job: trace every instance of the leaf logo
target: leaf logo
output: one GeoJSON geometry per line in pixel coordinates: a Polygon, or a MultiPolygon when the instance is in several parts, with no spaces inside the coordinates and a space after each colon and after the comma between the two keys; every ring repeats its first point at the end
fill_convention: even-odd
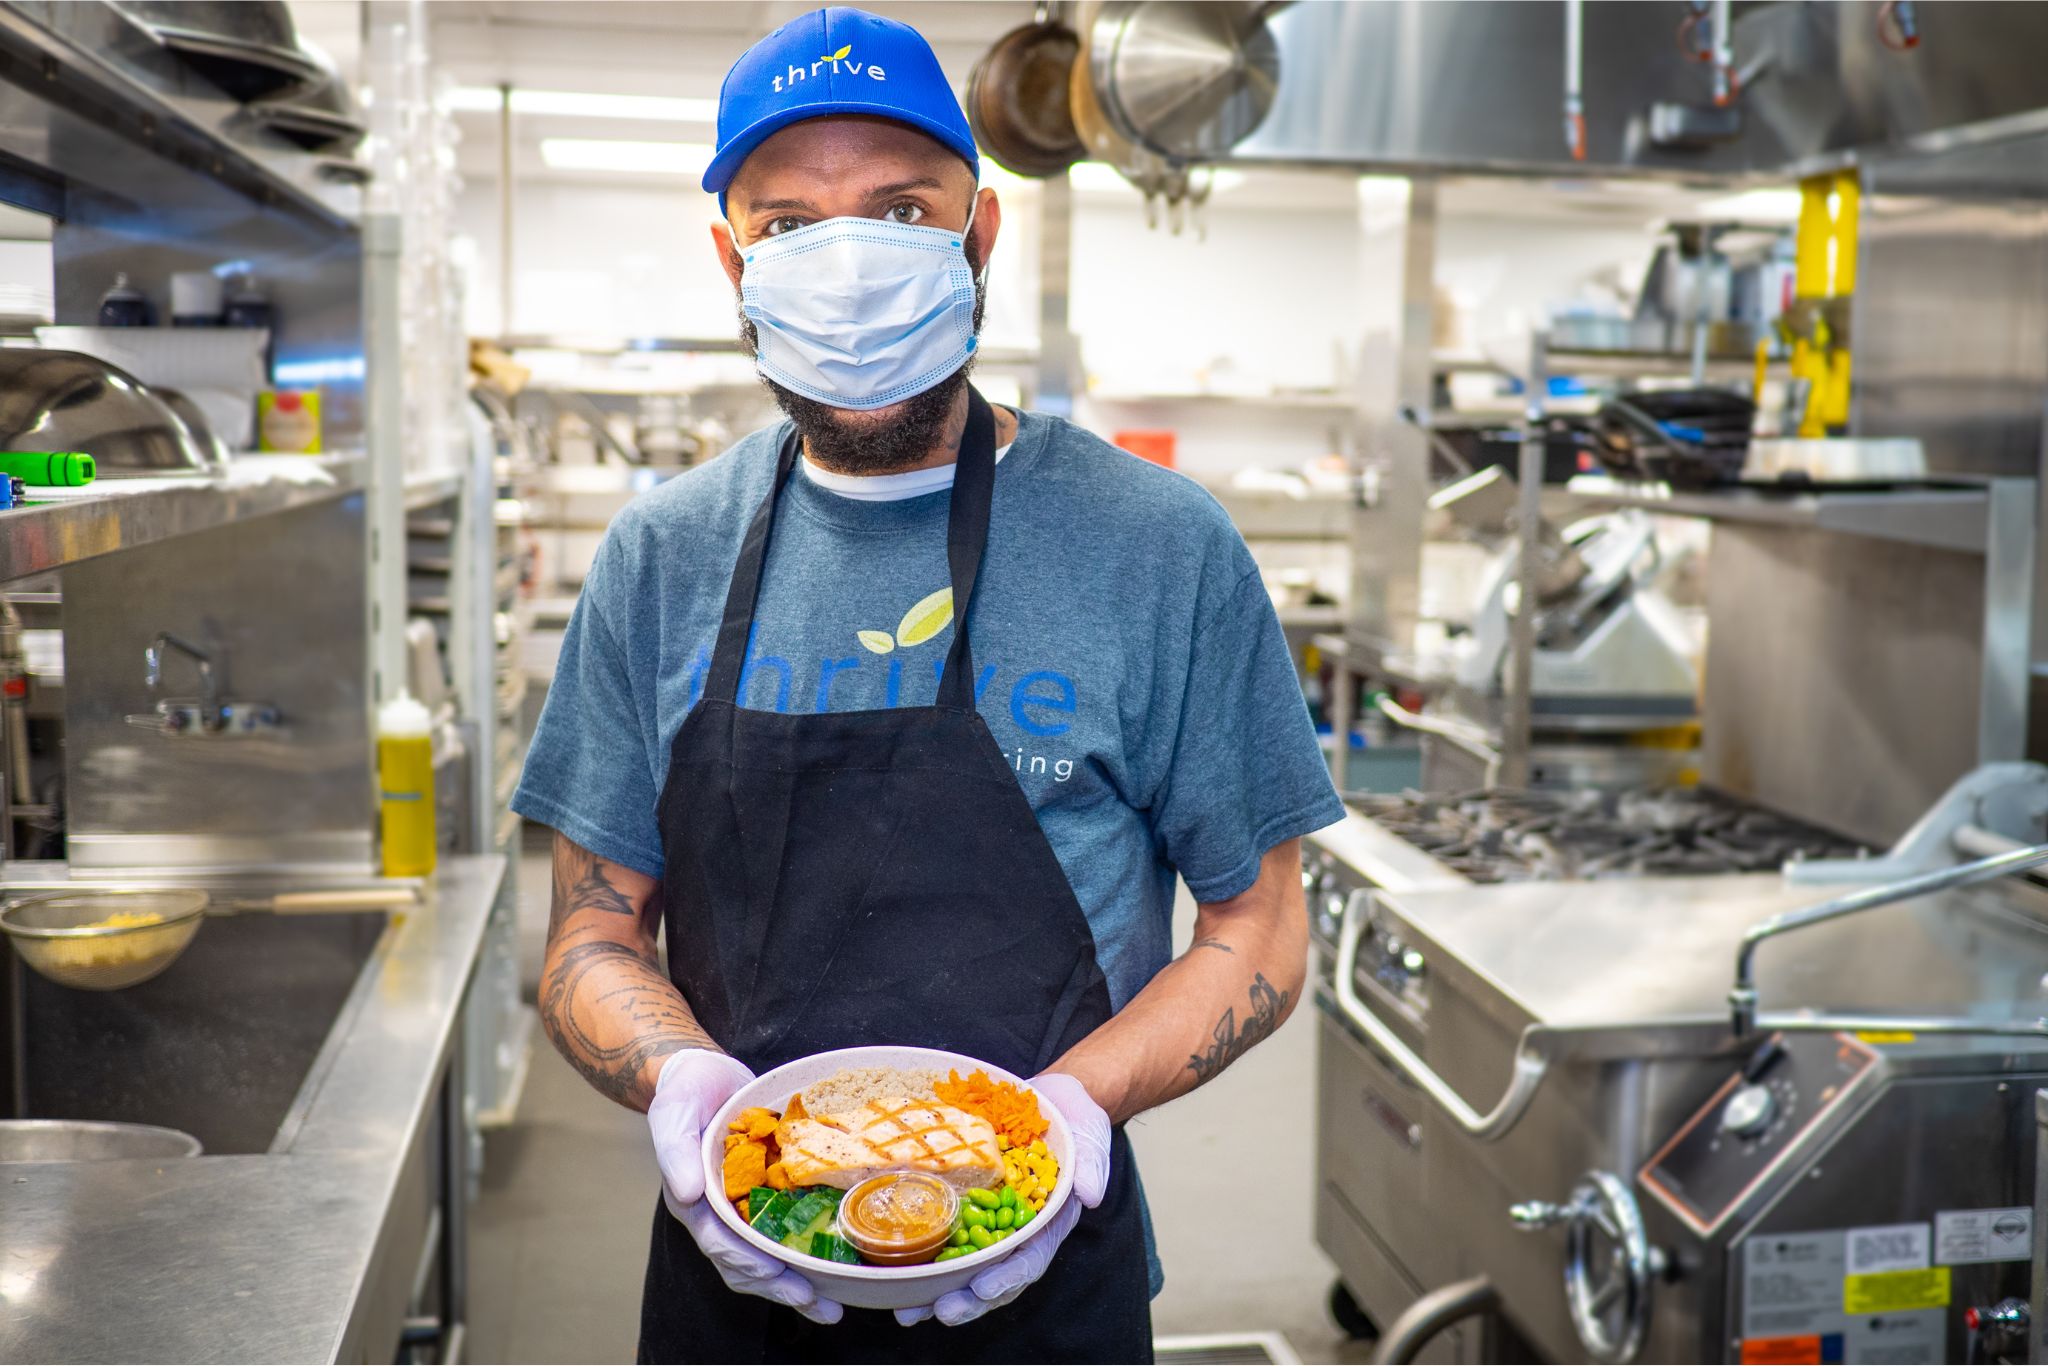
{"type": "Polygon", "coordinates": [[[821,58],[821,62],[835,62],[845,59],[850,53],[851,45],[847,44],[837,51],[821,58]]]}
{"type": "Polygon", "coordinates": [[[897,627],[896,643],[905,648],[913,647],[932,638],[952,621],[954,609],[952,588],[949,586],[927,596],[911,607],[897,627]]]}
{"type": "Polygon", "coordinates": [[[871,652],[880,655],[892,652],[895,647],[894,640],[889,633],[875,630],[859,630],[856,636],[863,646],[871,652]]]}

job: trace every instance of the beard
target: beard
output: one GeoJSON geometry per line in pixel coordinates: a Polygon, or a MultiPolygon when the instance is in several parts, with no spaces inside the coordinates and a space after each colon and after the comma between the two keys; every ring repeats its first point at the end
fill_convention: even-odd
{"type": "MultiPolygon", "coordinates": [[[[961,367],[932,387],[902,401],[875,410],[853,410],[834,406],[798,393],[761,375],[761,381],[794,425],[811,460],[834,472],[857,476],[874,476],[901,472],[927,461],[935,450],[958,439],[952,431],[955,404],[966,387],[977,353],[971,351],[961,367]]],[[[739,318],[740,337],[748,355],[758,354],[758,328],[741,307],[739,318]]],[[[977,269],[972,329],[978,338],[983,323],[986,286],[977,269]]]]}

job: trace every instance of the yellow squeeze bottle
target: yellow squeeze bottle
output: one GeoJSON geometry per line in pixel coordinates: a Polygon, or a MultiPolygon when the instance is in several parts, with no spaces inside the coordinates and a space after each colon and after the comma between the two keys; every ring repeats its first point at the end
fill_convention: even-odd
{"type": "Polygon", "coordinates": [[[383,875],[390,877],[416,877],[432,873],[436,860],[435,803],[431,739],[431,715],[424,705],[402,691],[378,710],[378,768],[383,875]]]}

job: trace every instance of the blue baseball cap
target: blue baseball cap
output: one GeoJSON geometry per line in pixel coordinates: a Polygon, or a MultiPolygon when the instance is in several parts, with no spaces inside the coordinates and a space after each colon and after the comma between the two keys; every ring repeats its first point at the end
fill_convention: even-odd
{"type": "Polygon", "coordinates": [[[979,179],[978,153],[968,121],[932,49],[920,33],[905,24],[846,6],[812,11],[779,27],[740,56],[723,81],[718,108],[716,153],[702,179],[702,189],[719,195],[722,212],[727,188],[747,156],[776,131],[800,121],[828,115],[849,114],[877,116],[903,123],[931,136],[964,158],[979,179]]]}

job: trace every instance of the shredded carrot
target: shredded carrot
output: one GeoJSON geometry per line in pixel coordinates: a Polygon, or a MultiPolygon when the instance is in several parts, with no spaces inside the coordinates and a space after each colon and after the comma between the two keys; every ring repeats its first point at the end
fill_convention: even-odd
{"type": "Polygon", "coordinates": [[[1049,1127],[1040,1110],[1035,1094],[1012,1084],[991,1079],[985,1071],[978,1069],[963,1081],[956,1071],[951,1072],[949,1080],[936,1083],[933,1089],[940,1100],[984,1119],[1013,1146],[1024,1146],[1045,1135],[1049,1127]]]}

